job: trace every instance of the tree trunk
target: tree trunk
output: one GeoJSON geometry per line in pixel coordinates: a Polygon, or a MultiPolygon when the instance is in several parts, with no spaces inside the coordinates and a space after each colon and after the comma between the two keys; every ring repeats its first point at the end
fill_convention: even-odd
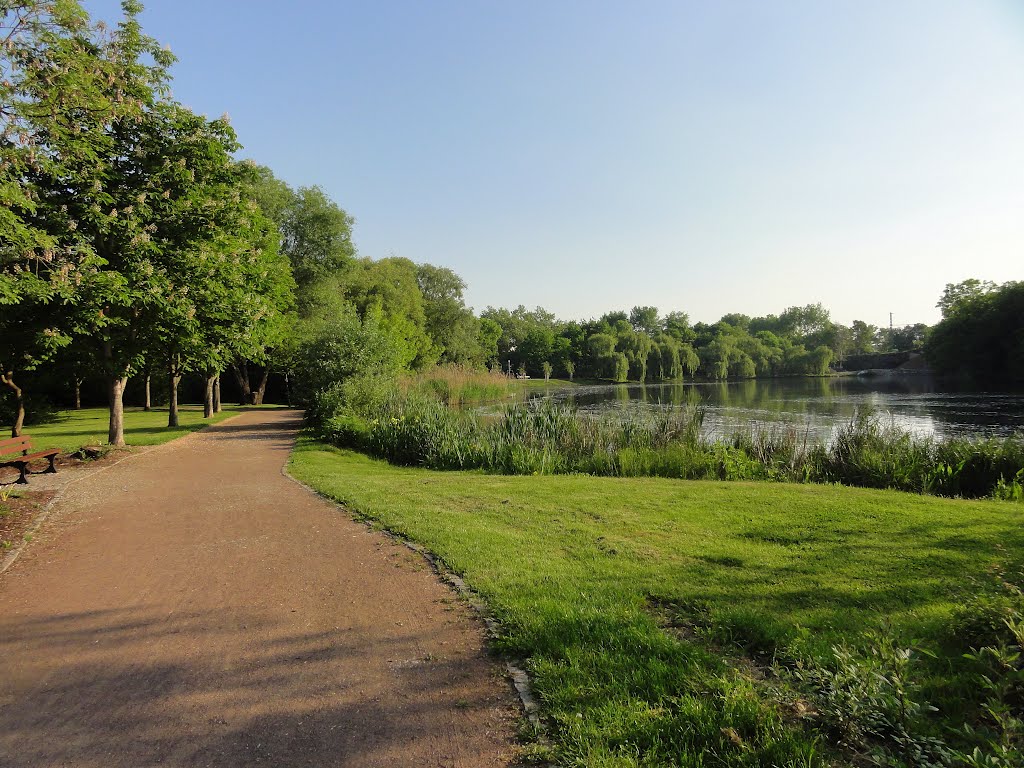
{"type": "Polygon", "coordinates": [[[214,413],[218,414],[222,412],[221,392],[221,374],[218,372],[215,378],[213,395],[214,403],[214,413]]]}
{"type": "Polygon", "coordinates": [[[147,412],[151,411],[152,407],[151,394],[151,388],[150,384],[151,380],[151,375],[147,373],[144,381],[145,385],[144,390],[144,411],[147,412]]]}
{"type": "Polygon", "coordinates": [[[108,392],[110,413],[109,418],[108,443],[114,446],[125,446],[124,431],[123,392],[128,378],[112,376],[109,381],[109,388],[108,392]]]}
{"type": "Polygon", "coordinates": [[[74,410],[81,410],[81,385],[83,380],[77,376],[74,376],[74,410]]]}
{"type": "Polygon", "coordinates": [[[11,389],[15,397],[16,413],[11,432],[11,437],[20,437],[24,421],[25,415],[23,393],[21,389],[14,381],[12,371],[9,371],[4,374],[0,374],[0,381],[11,389]]]}
{"type": "Polygon", "coordinates": [[[214,395],[216,376],[215,372],[206,376],[206,381],[203,419],[211,418],[215,412],[215,393],[214,395]]]}
{"type": "Polygon", "coordinates": [[[249,405],[251,402],[251,389],[249,381],[248,366],[244,360],[240,365],[233,363],[231,367],[237,381],[241,394],[241,400],[240,405],[249,405]]]}
{"type": "Polygon", "coordinates": [[[169,400],[168,427],[173,428],[179,426],[178,398],[178,386],[181,376],[175,373],[174,368],[168,370],[169,400]]]}
{"type": "Polygon", "coordinates": [[[258,388],[254,394],[253,403],[255,405],[262,405],[270,371],[270,366],[269,364],[264,368],[258,388]]]}

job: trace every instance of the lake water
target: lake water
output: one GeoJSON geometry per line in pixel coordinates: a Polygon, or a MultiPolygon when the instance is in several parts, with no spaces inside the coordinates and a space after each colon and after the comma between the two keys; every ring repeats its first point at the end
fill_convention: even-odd
{"type": "Polygon", "coordinates": [[[925,375],[882,378],[839,377],[756,380],[721,383],[689,383],[670,385],[609,385],[566,388],[551,387],[529,391],[528,398],[548,397],[575,405],[578,409],[597,413],[637,407],[655,409],[676,405],[699,405],[705,410],[704,428],[709,435],[722,436],[752,425],[788,423],[818,439],[827,441],[836,425],[848,423],[859,408],[869,408],[882,417],[920,435],[942,439],[953,436],[1000,436],[1024,432],[1024,392],[974,391],[944,387],[925,375]]]}

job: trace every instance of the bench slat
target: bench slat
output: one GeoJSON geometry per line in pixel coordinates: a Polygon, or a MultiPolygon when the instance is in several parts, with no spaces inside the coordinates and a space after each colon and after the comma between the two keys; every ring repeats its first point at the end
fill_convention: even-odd
{"type": "Polygon", "coordinates": [[[13,459],[15,461],[30,461],[39,458],[48,457],[59,453],[59,449],[46,449],[48,450],[39,451],[31,454],[27,454],[13,459]]]}
{"type": "Polygon", "coordinates": [[[33,460],[45,458],[49,459],[49,465],[45,472],[50,473],[56,472],[55,461],[60,450],[55,448],[29,453],[31,449],[31,442],[29,436],[24,435],[18,438],[10,438],[0,442],[0,467],[17,467],[19,471],[19,477],[16,482],[23,484],[27,483],[28,465],[33,460]]]}
{"type": "Polygon", "coordinates": [[[24,435],[16,438],[8,438],[4,440],[0,440],[0,456],[7,454],[29,450],[31,449],[31,441],[30,437],[24,435]]]}

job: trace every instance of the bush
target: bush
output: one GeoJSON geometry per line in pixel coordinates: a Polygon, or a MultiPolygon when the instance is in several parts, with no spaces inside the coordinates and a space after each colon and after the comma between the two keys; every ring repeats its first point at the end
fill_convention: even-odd
{"type": "Polygon", "coordinates": [[[887,632],[869,633],[864,639],[865,651],[844,645],[833,647],[831,659],[824,663],[802,658],[789,670],[784,672],[811,700],[823,724],[841,748],[850,753],[869,756],[873,764],[912,766],[916,768],[943,768],[949,766],[954,752],[943,740],[931,734],[927,715],[935,709],[921,700],[911,674],[916,656],[913,650],[898,646],[887,632]]]}

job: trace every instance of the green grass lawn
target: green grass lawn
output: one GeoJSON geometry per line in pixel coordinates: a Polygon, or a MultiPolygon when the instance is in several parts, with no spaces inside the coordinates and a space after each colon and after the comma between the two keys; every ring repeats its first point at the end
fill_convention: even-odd
{"type": "MultiPolygon", "coordinates": [[[[31,436],[35,449],[58,448],[65,452],[72,452],[85,445],[104,445],[107,439],[109,412],[107,408],[85,408],[85,409],[60,412],[55,420],[46,423],[27,426],[22,433],[31,436]]],[[[125,440],[130,445],[154,445],[161,444],[237,414],[243,410],[236,406],[226,406],[222,412],[210,419],[203,419],[203,407],[199,405],[179,405],[179,427],[172,429],[167,427],[167,408],[157,408],[148,412],[138,408],[125,408],[125,440]]]]}
{"type": "Polygon", "coordinates": [[[292,474],[362,516],[425,545],[481,595],[505,630],[499,649],[527,660],[553,734],[555,762],[573,766],[757,766],[820,765],[847,758],[831,749],[823,727],[787,716],[783,694],[748,670],[752,662],[767,665],[775,653],[800,653],[809,658],[829,659],[834,644],[864,645],[864,632],[877,629],[901,643],[921,645],[937,655],[917,671],[928,696],[941,706],[933,732],[968,705],[958,676],[963,652],[947,646],[953,611],[976,591],[989,589],[992,565],[1019,566],[1024,548],[1020,504],[942,499],[894,492],[828,486],[555,476],[514,477],[403,468],[309,441],[300,443],[292,458],[292,474]]]}

